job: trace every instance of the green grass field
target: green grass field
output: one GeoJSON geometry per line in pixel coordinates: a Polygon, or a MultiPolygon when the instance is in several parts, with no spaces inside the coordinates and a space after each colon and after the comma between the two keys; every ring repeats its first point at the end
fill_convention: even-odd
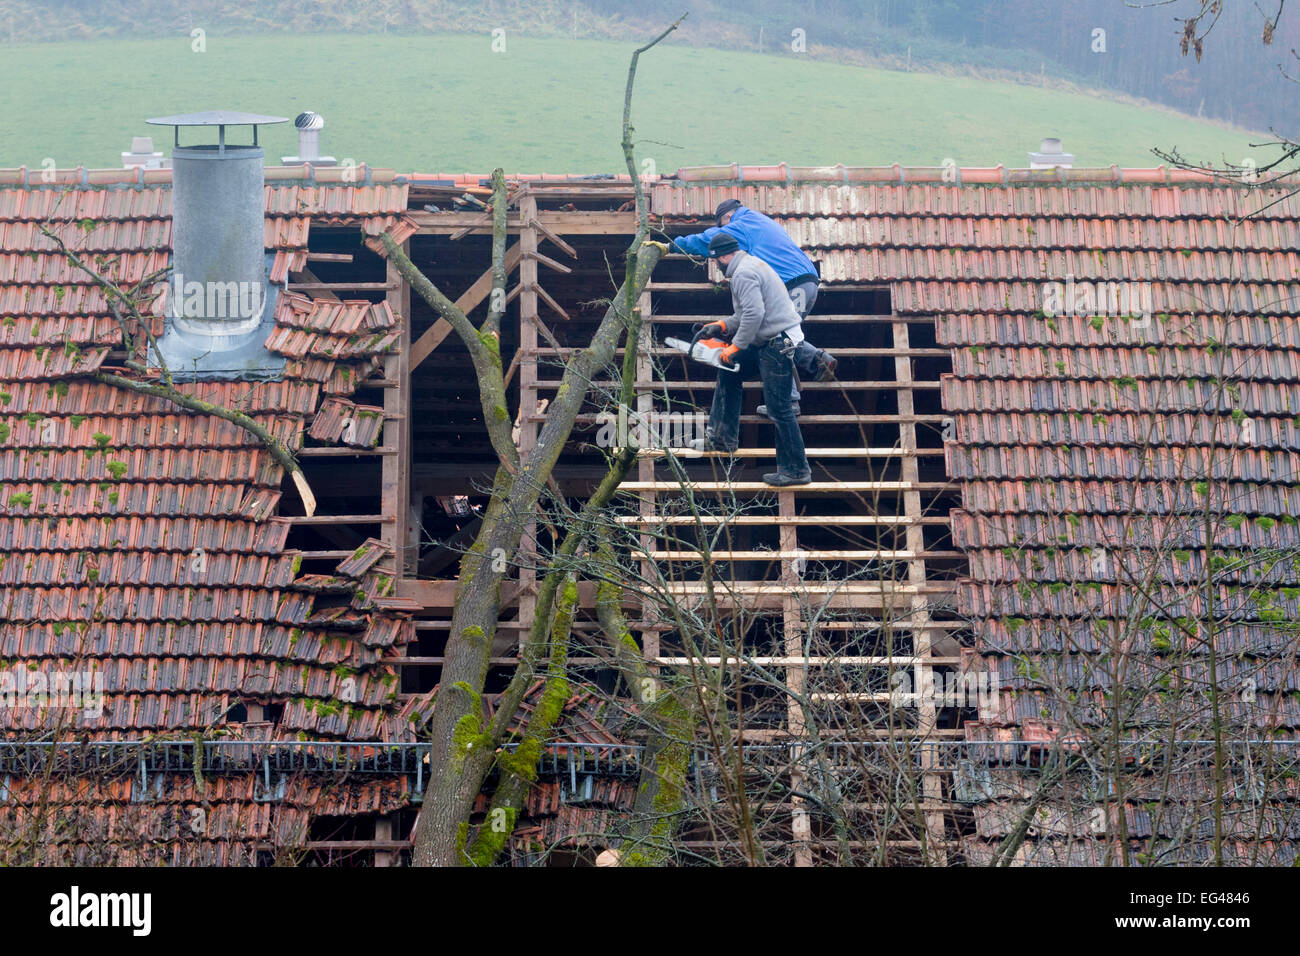
{"type": "MultiPolygon", "coordinates": [[[[169,132],[144,125],[145,116],[224,108],[289,116],[310,108],[324,114],[323,152],[407,172],[487,171],[499,164],[509,172],[611,172],[623,169],[618,144],[623,87],[632,44],[507,37],[507,52],[494,54],[487,33],[414,37],[314,35],[264,38],[208,36],[206,52],[191,52],[189,39],[71,43],[6,48],[0,109],[0,166],[38,165],[49,156],[60,166],[115,167],[132,136],[154,132],[157,148],[168,148],[169,132]]],[[[840,66],[790,55],[764,56],[664,45],[642,58],[633,115],[640,157],[652,158],[658,171],[716,162],[873,165],[937,165],[950,156],[961,165],[1027,165],[1026,153],[1046,135],[1059,134],[1080,165],[1156,165],[1150,147],[1176,147],[1191,160],[1240,161],[1252,136],[1174,113],[1095,98],[996,82],[840,66]]],[[[297,150],[294,130],[286,123],[265,135],[269,160],[297,150]]]]}

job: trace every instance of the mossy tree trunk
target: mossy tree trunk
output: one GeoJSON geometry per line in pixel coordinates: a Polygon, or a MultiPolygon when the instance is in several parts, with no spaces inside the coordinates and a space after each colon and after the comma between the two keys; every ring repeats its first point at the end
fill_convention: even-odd
{"type": "MultiPolygon", "coordinates": [[[[502,758],[512,716],[527,689],[549,632],[549,661],[544,702],[567,690],[565,671],[568,628],[577,594],[570,580],[561,591],[553,629],[549,620],[561,577],[569,574],[557,567],[544,581],[532,630],[513,679],[491,723],[484,725],[482,699],[501,607],[501,587],[510,567],[517,563],[519,546],[597,373],[611,364],[620,341],[626,337],[622,395],[630,396],[640,318],[635,305],[667,247],[650,241],[644,192],[632,161],[630,104],[637,57],[677,27],[676,22],[653,41],[633,53],[625,95],[622,146],[633,179],[638,229],[628,248],[623,282],[604,314],[589,344],[569,360],[534,447],[521,459],[513,443],[498,343],[505,302],[506,193],[502,170],[493,173],[492,311],[479,329],[417,268],[388,234],[381,237],[388,256],[410,287],[447,320],[467,347],[476,373],[484,417],[499,462],[489,503],[476,540],[462,560],[442,674],[429,725],[432,773],[416,827],[413,860],[416,866],[476,865],[493,860],[504,844],[489,827],[469,841],[472,807],[494,765],[501,765],[504,782],[493,804],[511,828],[536,768],[525,770],[520,763],[536,751],[559,717],[558,708],[539,707],[527,723],[513,757],[502,758]]],[[[583,513],[602,510],[629,470],[636,454],[623,450],[583,513]]],[[[570,558],[578,551],[580,539],[571,534],[565,544],[570,558]]]]}
{"type": "MultiPolygon", "coordinates": [[[[632,318],[625,308],[626,299],[636,300],[663,254],[663,247],[651,242],[640,247],[635,271],[607,310],[590,344],[570,361],[535,446],[513,471],[504,463],[498,468],[491,499],[476,541],[462,560],[441,682],[429,725],[433,773],[417,825],[414,861],[418,865],[457,865],[468,862],[463,851],[470,811],[495,758],[496,742],[482,725],[481,699],[501,606],[500,589],[510,566],[516,562],[520,541],[586,397],[591,379],[612,360],[619,341],[632,318]]],[[[488,369],[488,391],[500,383],[500,359],[488,369]]],[[[395,261],[404,276],[415,268],[403,256],[395,261]]],[[[385,244],[400,257],[402,252],[386,236],[385,244]]],[[[484,397],[485,407],[496,396],[484,397]]]]}
{"type": "MultiPolygon", "coordinates": [[[[668,862],[684,803],[687,775],[695,733],[699,688],[686,683],[672,683],[652,672],[628,628],[622,610],[623,588],[607,578],[597,583],[597,616],[613,659],[636,704],[646,735],[639,780],[628,828],[623,835],[621,858],[622,866],[658,866],[668,862]]],[[[617,563],[607,541],[602,540],[599,555],[609,577],[617,575],[617,563]]]]}

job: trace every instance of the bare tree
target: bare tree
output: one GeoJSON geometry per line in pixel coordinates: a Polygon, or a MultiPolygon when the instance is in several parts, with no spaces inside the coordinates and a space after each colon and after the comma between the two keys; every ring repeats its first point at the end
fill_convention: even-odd
{"type": "MultiPolygon", "coordinates": [[[[512,440],[498,340],[506,304],[505,283],[506,186],[502,170],[493,172],[492,291],[488,316],[479,328],[413,264],[390,235],[382,236],[387,255],[412,288],[450,324],[467,347],[476,373],[485,422],[499,461],[489,501],[475,542],[463,559],[440,686],[429,721],[432,766],[438,768],[426,793],[416,829],[414,855],[415,865],[455,865],[490,862],[505,841],[490,828],[471,839],[469,821],[475,800],[495,764],[510,771],[493,807],[511,817],[530,776],[525,765],[558,716],[558,703],[563,701],[565,624],[573,602],[571,586],[560,588],[566,570],[556,568],[540,586],[532,632],[521,649],[520,664],[491,721],[484,724],[482,696],[500,609],[500,588],[588,393],[593,376],[610,363],[621,339],[629,356],[634,355],[641,321],[635,303],[667,246],[649,240],[645,200],[632,155],[631,99],[638,57],[676,29],[679,20],[632,55],[625,95],[622,143],[637,198],[638,228],[627,250],[623,281],[587,346],[570,359],[535,446],[522,458],[512,440]],[[501,756],[513,713],[533,677],[543,647],[548,646],[548,690],[513,758],[501,756]],[[552,631],[550,617],[554,606],[557,620],[552,631]]],[[[593,514],[605,506],[633,460],[625,456],[617,459],[587,507],[593,514]]],[[[571,535],[565,547],[573,555],[583,539],[571,535]]],[[[630,364],[624,359],[625,389],[630,364]]]]}

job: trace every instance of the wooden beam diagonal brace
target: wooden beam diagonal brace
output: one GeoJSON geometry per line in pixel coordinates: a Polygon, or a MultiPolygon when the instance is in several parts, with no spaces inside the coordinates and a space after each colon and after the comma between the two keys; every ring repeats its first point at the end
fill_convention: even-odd
{"type": "Polygon", "coordinates": [[[554,270],[566,274],[572,274],[572,269],[539,252],[534,251],[524,254],[529,258],[533,259],[540,263],[545,265],[554,270]]]}
{"type": "MultiPolygon", "coordinates": [[[[534,292],[543,300],[558,314],[566,320],[571,321],[571,317],[540,284],[532,283],[525,290],[534,292]]],[[[553,347],[557,347],[559,343],[553,343],[553,347]]]]}
{"type": "MultiPolygon", "coordinates": [[[[539,316],[528,316],[526,320],[533,324],[537,329],[549,343],[558,350],[559,344],[551,331],[539,316]]],[[[561,360],[566,367],[568,363],[561,358],[561,360]]]]}
{"type": "Polygon", "coordinates": [[[526,226],[534,229],[565,252],[571,257],[576,259],[579,258],[577,251],[569,244],[541,223],[539,219],[534,217],[527,220],[526,226]]]}
{"type": "MultiPolygon", "coordinates": [[[[432,351],[436,349],[452,330],[451,325],[444,319],[440,318],[411,345],[410,369],[414,370],[432,351]]],[[[492,272],[490,267],[456,300],[456,306],[463,312],[467,314],[479,305],[490,293],[492,285],[492,272]]],[[[520,244],[516,242],[507,250],[504,261],[507,275],[518,266],[522,256],[520,244]]]]}

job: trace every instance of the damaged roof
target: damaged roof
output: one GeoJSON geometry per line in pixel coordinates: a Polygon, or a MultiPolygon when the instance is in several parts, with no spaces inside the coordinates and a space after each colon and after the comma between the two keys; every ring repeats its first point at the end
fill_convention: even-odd
{"type": "MultiPolygon", "coordinates": [[[[96,668],[106,681],[103,714],[79,722],[78,732],[129,738],[210,728],[240,701],[284,704],[279,736],[411,740],[410,724],[396,705],[397,672],[383,660],[415,636],[409,615],[378,609],[371,600],[391,586],[392,561],[377,541],[370,562],[344,562],[337,573],[351,584],[332,600],[307,577],[299,587],[296,552],[284,550],[290,521],[277,515],[283,471],[256,437],[229,422],[85,377],[97,370],[120,372],[122,336],[102,293],[40,230],[45,223],[72,249],[119,283],[135,283],[169,264],[171,240],[169,170],[92,172],[56,173],[48,183],[23,171],[0,171],[0,379],[3,383],[0,454],[0,618],[0,659],[49,669],[96,668]]],[[[294,451],[320,408],[340,405],[398,339],[397,319],[384,302],[318,300],[297,292],[280,295],[267,348],[289,359],[280,381],[177,383],[185,393],[246,413],[294,451]]],[[[345,171],[268,170],[265,243],[273,251],[272,282],[305,268],[309,232],[314,225],[352,225],[373,238],[388,228],[407,236],[406,187],[386,172],[361,168],[346,182],[345,171]]],[[[51,715],[31,709],[0,710],[0,733],[36,731],[51,715]]],[[[356,443],[373,443],[373,429],[367,427],[356,443]]]]}
{"type": "MultiPolygon", "coordinates": [[[[1186,518],[1205,506],[1194,486],[1215,461],[1214,546],[1284,550],[1300,547],[1300,424],[1300,202],[1293,179],[1249,186],[1193,170],[727,166],[686,169],[648,183],[652,216],[709,221],[718,202],[733,197],[778,219],[819,264],[826,284],[888,286],[895,314],[935,318],[938,341],[953,353],[941,400],[954,425],[946,465],[962,494],[952,533],[970,561],[957,610],[974,624],[976,666],[1000,675],[1001,698],[966,729],[970,740],[1051,738],[1064,720],[1041,675],[1016,665],[1031,658],[1062,669],[1053,677],[1080,697],[1085,718],[1108,692],[1094,661],[1117,623],[1141,598],[1114,555],[1187,550],[1189,560],[1155,564],[1154,593],[1167,598],[1167,614],[1194,613],[1206,539],[1186,518]],[[1076,288],[1137,284],[1137,313],[1088,305],[1049,309],[1047,285],[1070,282],[1076,288]]],[[[409,613],[375,604],[393,564],[380,542],[368,542],[330,575],[300,575],[285,542],[290,522],[276,515],[282,471],[263,447],[240,429],[84,377],[112,365],[122,338],[101,294],[39,231],[51,219],[74,251],[113,257],[113,274],[129,282],[165,266],[171,242],[169,170],[38,172],[0,169],[0,610],[0,659],[98,663],[109,699],[89,732],[124,737],[205,729],[240,698],[284,702],[279,733],[363,740],[410,740],[412,715],[394,702],[395,670],[383,661],[415,637],[409,613]],[[355,704],[337,707],[342,679],[355,678],[355,704]]],[[[366,448],[378,439],[378,420],[344,436],[342,421],[364,419],[348,396],[396,341],[395,317],[384,303],[326,301],[297,293],[281,295],[267,347],[288,359],[283,381],[181,385],[206,400],[241,408],[295,449],[305,433],[366,448]]],[[[406,214],[414,186],[481,187],[484,176],[410,175],[267,169],[265,242],[276,282],[303,268],[312,227],[358,225],[371,242],[387,229],[401,242],[416,229],[406,214]]],[[[1233,711],[1243,724],[1293,737],[1300,724],[1294,673],[1281,665],[1294,650],[1259,604],[1247,605],[1227,582],[1217,600],[1239,611],[1220,644],[1279,665],[1256,669],[1259,705],[1233,711]]],[[[1269,570],[1270,608],[1293,620],[1300,616],[1300,571],[1284,566],[1269,570]]],[[[626,190],[627,177],[519,176],[534,188],[604,181],[626,190]]],[[[0,734],[28,734],[31,715],[1,711],[0,734]]],[[[1002,814],[981,811],[980,834],[991,841],[1003,831],[1002,814]]],[[[1133,712],[1134,729],[1161,719],[1151,708],[1133,712]]],[[[1196,680],[1202,663],[1193,652],[1181,666],[1196,680]]]]}
{"type": "MultiPolygon", "coordinates": [[[[1185,738],[1208,726],[1202,694],[1190,706],[1162,692],[1173,681],[1203,689],[1209,682],[1207,641],[1183,629],[1188,619],[1214,618],[1222,720],[1231,740],[1300,740],[1300,681],[1294,625],[1300,609],[1300,209],[1297,175],[1249,183],[1192,169],[879,169],[722,166],[685,170],[650,187],[653,215],[709,221],[718,202],[733,197],[776,218],[821,267],[824,285],[886,285],[895,315],[934,318],[938,343],[951,349],[952,371],[943,381],[946,470],[960,489],[962,507],[952,513],[953,542],[969,559],[955,609],[972,627],[975,648],[966,651],[966,669],[996,676],[994,703],[964,725],[968,742],[1037,741],[1044,749],[1074,733],[1097,731],[1118,705],[1124,738],[1145,737],[1176,724],[1185,738]],[[1215,585],[1205,588],[1208,550],[1215,585]]],[[[1018,862],[1098,863],[1110,854],[1084,800],[1063,820],[1046,803],[1034,821],[1040,836],[1019,848],[1018,862]]],[[[1035,778],[992,767],[990,779],[1028,789],[1007,799],[988,796],[975,807],[976,834],[964,842],[968,860],[983,863],[1020,821],[1035,778]]],[[[1288,864],[1298,857],[1292,804],[1272,804],[1262,841],[1230,843],[1229,858],[1288,864]]],[[[1158,828],[1131,802],[1127,830],[1159,858],[1180,821],[1166,819],[1158,828]]],[[[1204,775],[1186,782],[1184,795],[1209,786],[1204,775]]],[[[1249,774],[1236,755],[1230,773],[1249,774]]]]}

